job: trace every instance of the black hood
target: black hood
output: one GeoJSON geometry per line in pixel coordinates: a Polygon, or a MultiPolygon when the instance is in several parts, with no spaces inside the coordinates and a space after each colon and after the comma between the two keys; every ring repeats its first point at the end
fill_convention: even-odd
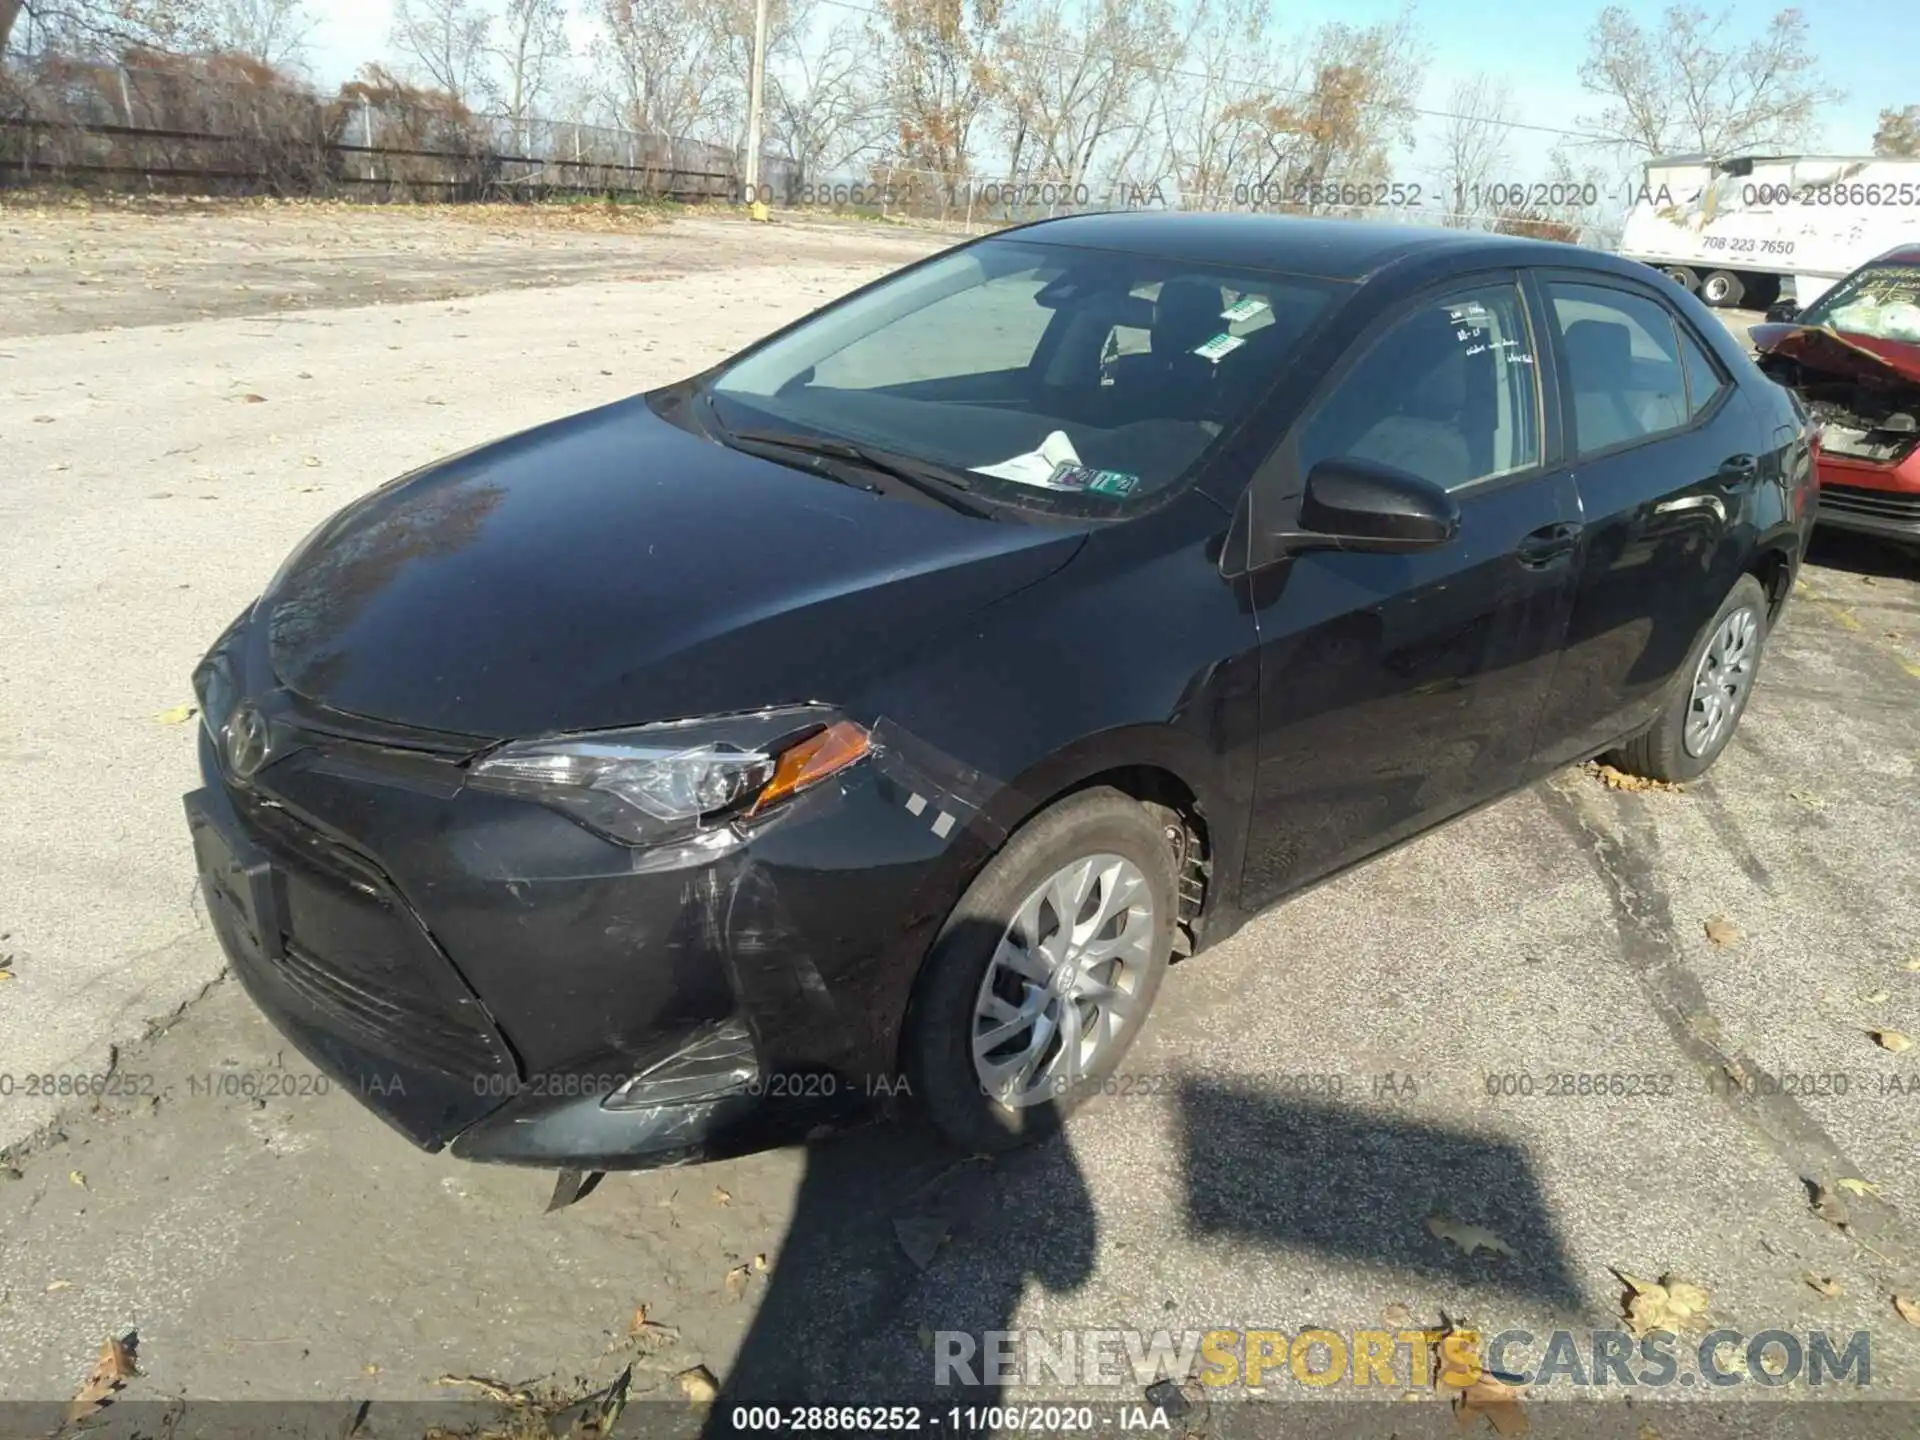
{"type": "Polygon", "coordinates": [[[659,418],[640,397],[517,435],[406,476],[346,508],[310,540],[262,602],[278,680],[328,708],[416,727],[500,738],[698,716],[808,700],[844,702],[860,677],[1065,563],[1084,536],[1070,528],[973,518],[927,500],[874,494],[723,447],[659,418]]]}

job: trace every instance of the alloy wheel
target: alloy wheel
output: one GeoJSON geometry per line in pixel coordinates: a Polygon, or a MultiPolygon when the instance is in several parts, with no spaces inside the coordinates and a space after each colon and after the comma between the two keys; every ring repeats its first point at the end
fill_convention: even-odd
{"type": "Polygon", "coordinates": [[[1074,860],[1037,886],[1020,906],[1000,938],[978,991],[971,1029],[971,1047],[976,1073],[986,1093],[1006,1106],[1020,1108],[1067,1096],[1119,1039],[1133,1015],[1139,988],[1151,958],[1156,917],[1152,890],[1139,866],[1118,854],[1099,854],[1074,860]]]}
{"type": "Polygon", "coordinates": [[[1711,753],[1721,744],[1743,708],[1752,680],[1759,649],[1759,621],[1753,609],[1743,606],[1724,617],[1702,656],[1693,680],[1688,717],[1683,731],[1686,753],[1696,758],[1711,753]]]}

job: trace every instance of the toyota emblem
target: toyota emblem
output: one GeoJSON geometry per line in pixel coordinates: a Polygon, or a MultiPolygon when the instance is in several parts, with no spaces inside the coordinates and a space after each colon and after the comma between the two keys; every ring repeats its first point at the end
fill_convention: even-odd
{"type": "Polygon", "coordinates": [[[241,706],[231,717],[224,728],[224,747],[228,767],[237,777],[245,779],[257,772],[266,761],[270,746],[270,734],[267,722],[260,712],[251,706],[241,706]]]}

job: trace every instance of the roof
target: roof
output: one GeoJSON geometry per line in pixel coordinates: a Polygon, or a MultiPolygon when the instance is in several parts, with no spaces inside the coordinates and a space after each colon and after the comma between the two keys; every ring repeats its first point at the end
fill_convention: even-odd
{"type": "Polygon", "coordinates": [[[1910,242],[1897,245],[1874,258],[1871,264],[1888,263],[1920,264],[1920,242],[1910,242]]]}
{"type": "Polygon", "coordinates": [[[1259,269],[1341,280],[1361,280],[1404,258],[1449,252],[1460,262],[1546,263],[1546,256],[1592,256],[1578,247],[1464,229],[1280,215],[1137,210],[1073,215],[1039,222],[1001,233],[1023,241],[1081,246],[1147,254],[1190,264],[1259,269]]]}

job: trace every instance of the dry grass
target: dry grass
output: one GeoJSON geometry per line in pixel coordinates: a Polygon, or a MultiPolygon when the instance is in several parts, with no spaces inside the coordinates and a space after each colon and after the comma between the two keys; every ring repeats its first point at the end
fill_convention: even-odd
{"type": "Polygon", "coordinates": [[[553,199],[518,202],[385,204],[333,199],[103,194],[51,187],[0,192],[0,213],[43,218],[61,214],[94,214],[156,218],[238,216],[305,217],[371,215],[449,221],[496,230],[557,230],[597,233],[635,233],[648,230],[687,208],[670,201],[609,202],[598,198],[553,199]]]}

